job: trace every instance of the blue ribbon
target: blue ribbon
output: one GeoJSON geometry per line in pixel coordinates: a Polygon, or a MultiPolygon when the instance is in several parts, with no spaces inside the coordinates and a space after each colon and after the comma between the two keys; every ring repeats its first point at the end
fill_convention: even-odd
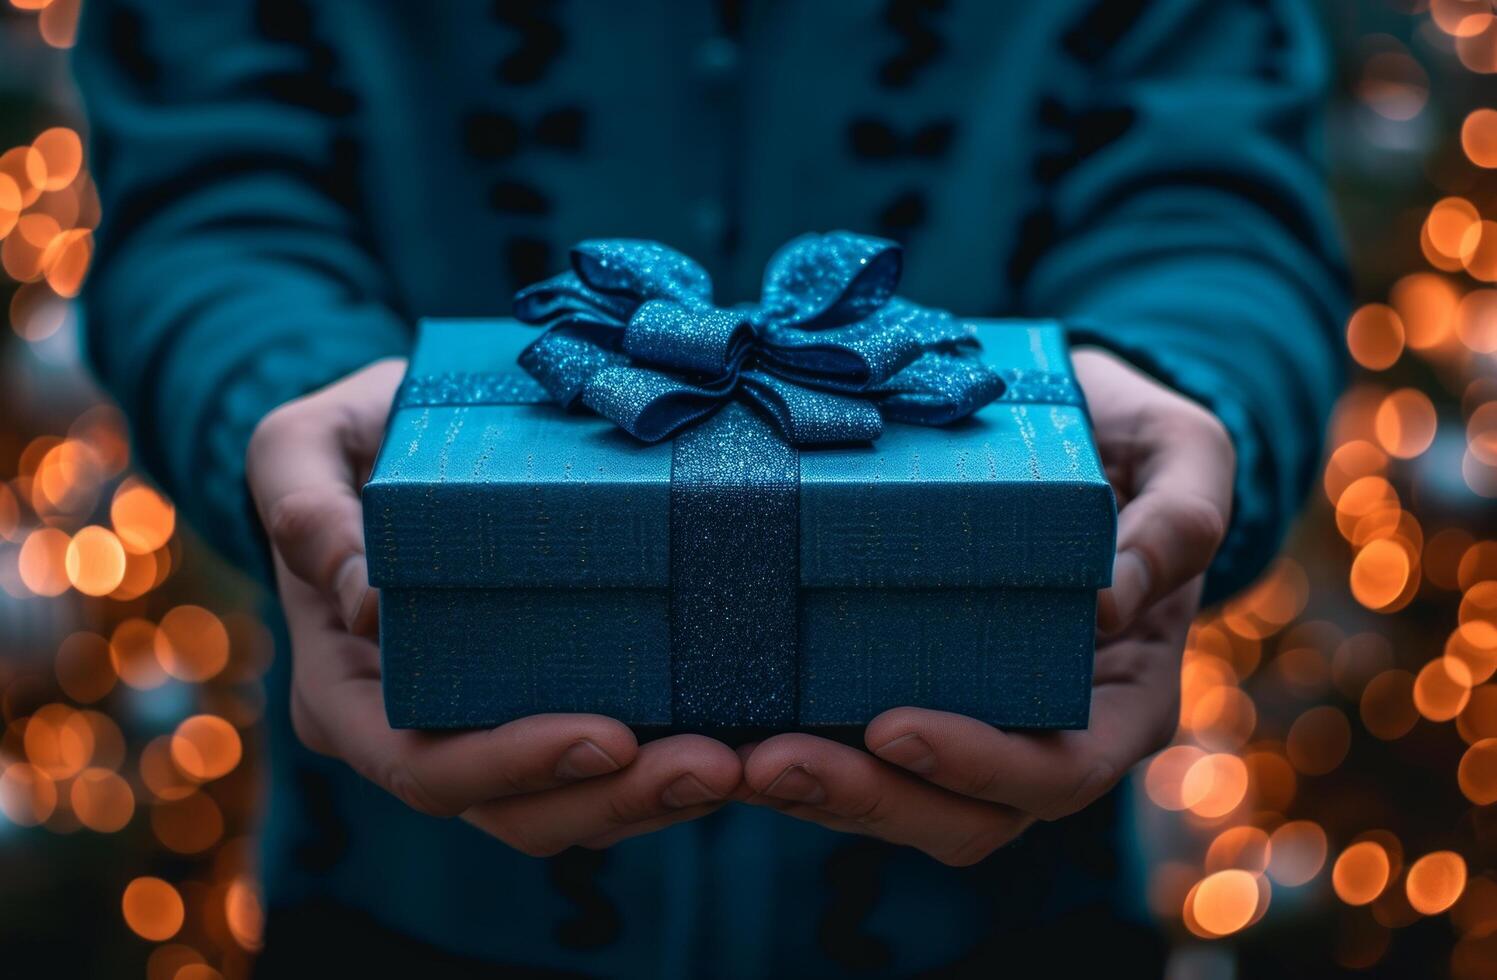
{"type": "Polygon", "coordinates": [[[1004,379],[979,361],[975,331],[945,311],[926,308],[893,295],[902,271],[902,248],[894,242],[840,231],[798,236],[775,252],[766,269],[759,303],[716,307],[708,274],[696,261],[662,244],[644,240],[606,239],[582,241],[571,252],[572,269],[520,291],[514,301],[516,318],[549,328],[520,354],[520,365],[562,406],[585,405],[641,440],[652,442],[673,437],[741,395],[763,409],[785,440],[796,446],[876,440],[886,420],[940,426],[966,417],[1004,393],[1004,379]]]}

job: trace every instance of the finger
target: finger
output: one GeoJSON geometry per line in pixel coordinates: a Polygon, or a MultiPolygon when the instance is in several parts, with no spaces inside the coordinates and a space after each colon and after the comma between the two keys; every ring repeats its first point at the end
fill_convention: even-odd
{"type": "Polygon", "coordinates": [[[700,735],[678,735],[642,746],[632,764],[615,774],[547,792],[478,805],[463,814],[464,819],[530,856],[549,856],[581,842],[609,842],[703,815],[727,799],[739,781],[741,769],[734,751],[721,743],[700,735]]]}
{"type": "Polygon", "coordinates": [[[390,728],[384,709],[376,644],[342,630],[306,583],[291,579],[282,589],[296,655],[293,665],[293,717],[298,733],[312,749],[342,759],[367,778],[422,812],[443,816],[456,815],[476,803],[502,797],[532,793],[621,770],[632,762],[639,748],[627,725],[599,715],[553,714],[531,716],[488,730],[439,734],[390,728]]]}
{"type": "MultiPolygon", "coordinates": [[[[1075,813],[1105,794],[1139,761],[1168,742],[1176,721],[1176,680],[1151,662],[1126,674],[1127,679],[1094,687],[1090,723],[1086,730],[1038,734],[1002,731],[980,721],[953,713],[906,707],[893,709],[876,717],[866,729],[865,742],[876,756],[957,794],[998,803],[1049,820],[1075,813]]],[[[1161,656],[1162,664],[1174,662],[1161,656]]]]}
{"type": "Polygon", "coordinates": [[[864,833],[895,844],[913,846],[947,865],[964,866],[977,862],[1020,833],[1029,822],[1026,816],[1010,808],[957,795],[894,768],[853,747],[808,735],[791,733],[770,738],[757,747],[745,768],[744,781],[757,792],[750,800],[839,831],[864,833]]]}
{"type": "Polygon", "coordinates": [[[1139,612],[1205,571],[1223,538],[1231,512],[1233,470],[1231,443],[1224,430],[1207,412],[1193,408],[1171,412],[1166,419],[1145,426],[1141,459],[1135,471],[1138,484],[1134,497],[1120,510],[1112,585],[1098,596],[1098,626],[1104,634],[1115,634],[1134,620],[1139,612]]]}
{"type": "Polygon", "coordinates": [[[247,457],[247,474],[259,514],[274,547],[281,554],[291,572],[312,585],[340,610],[345,626],[372,635],[372,615],[363,540],[362,513],[357,488],[361,472],[376,451],[393,394],[403,371],[403,362],[385,360],[337,384],[275,411],[258,426],[247,457]]]}

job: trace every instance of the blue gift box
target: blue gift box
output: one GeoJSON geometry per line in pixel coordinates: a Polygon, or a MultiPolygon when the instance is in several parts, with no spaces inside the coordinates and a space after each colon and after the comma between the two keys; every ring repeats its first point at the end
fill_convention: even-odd
{"type": "MultiPolygon", "coordinates": [[[[423,322],[405,383],[363,500],[371,583],[379,588],[384,693],[389,720],[395,727],[437,729],[490,726],[542,711],[598,712],[644,729],[809,729],[863,724],[887,708],[908,704],[958,712],[1001,726],[1036,729],[1085,727],[1090,699],[1096,590],[1108,582],[1114,548],[1115,506],[1072,375],[1064,332],[1055,322],[974,320],[984,359],[1008,381],[1004,395],[964,421],[938,428],[891,423],[873,443],[800,450],[772,493],[686,494],[688,462],[671,442],[642,444],[602,418],[549,405],[515,360],[536,332],[512,320],[444,320],[423,322]],[[693,507],[710,509],[729,532],[704,546],[686,517],[693,507]],[[700,580],[723,570],[738,591],[728,603],[703,598],[700,580]],[[764,639],[758,616],[792,616],[790,636],[764,639]]],[[[755,410],[734,402],[718,413],[725,426],[755,410]]],[[[741,445],[706,465],[736,467],[741,445]]]]}

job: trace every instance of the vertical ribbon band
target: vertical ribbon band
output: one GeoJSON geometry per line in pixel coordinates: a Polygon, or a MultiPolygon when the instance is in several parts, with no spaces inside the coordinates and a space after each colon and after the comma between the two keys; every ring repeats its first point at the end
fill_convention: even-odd
{"type": "Polygon", "coordinates": [[[797,719],[799,552],[799,455],[763,417],[739,403],[730,403],[702,424],[679,434],[673,444],[670,495],[670,620],[673,722],[678,726],[790,727],[797,719]]]}

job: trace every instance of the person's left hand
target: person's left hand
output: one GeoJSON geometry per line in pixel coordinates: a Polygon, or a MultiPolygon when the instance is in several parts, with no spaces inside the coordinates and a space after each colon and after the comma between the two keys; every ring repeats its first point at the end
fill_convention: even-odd
{"type": "Polygon", "coordinates": [[[1092,414],[1100,455],[1119,500],[1118,550],[1111,587],[1099,594],[1099,624],[1090,725],[1086,730],[1039,734],[1005,732],[971,718],[908,706],[884,712],[867,725],[865,743],[874,755],[811,735],[789,732],[739,750],[745,761],[740,798],[840,831],[869,835],[919,849],[947,865],[968,865],[983,859],[1035,822],[1075,813],[1111,789],[1133,765],[1166,744],[1177,726],[1180,660],[1189,626],[1198,608],[1204,572],[1221,541],[1230,512],[1234,465],[1232,445],[1221,424],[1205,410],[1105,352],[1079,349],[1073,359],[1092,414]]]}

